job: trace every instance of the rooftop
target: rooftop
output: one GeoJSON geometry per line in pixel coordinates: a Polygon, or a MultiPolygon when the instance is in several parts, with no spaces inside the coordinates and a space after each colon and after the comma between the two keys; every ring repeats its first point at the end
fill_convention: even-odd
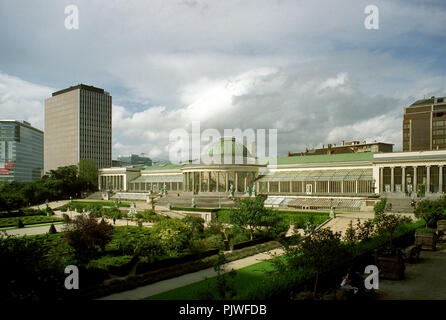
{"type": "Polygon", "coordinates": [[[53,93],[52,94],[53,97],[57,95],[58,95],[69,92],[75,90],[80,89],[87,90],[103,94],[108,94],[108,92],[104,91],[104,89],[99,88],[82,84],[77,84],[79,85],[68,87],[70,88],[63,89],[59,91],[57,91],[53,93]]]}
{"type": "Polygon", "coordinates": [[[433,96],[427,99],[421,99],[416,101],[408,107],[412,107],[429,106],[438,103],[442,103],[446,101],[445,99],[446,97],[440,97],[436,98],[433,96]]]}
{"type": "MultiPolygon", "coordinates": [[[[336,154],[326,155],[328,154],[320,155],[309,155],[301,156],[279,157],[277,159],[277,165],[298,164],[323,163],[351,162],[362,161],[373,161],[373,155],[376,153],[368,152],[364,152],[362,153],[354,153],[336,154]]],[[[259,161],[264,163],[269,161],[270,158],[266,158],[259,161]]]]}

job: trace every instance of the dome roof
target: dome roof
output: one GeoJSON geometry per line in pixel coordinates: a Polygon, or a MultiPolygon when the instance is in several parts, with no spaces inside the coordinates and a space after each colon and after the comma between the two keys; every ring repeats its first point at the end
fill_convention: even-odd
{"type": "Polygon", "coordinates": [[[211,146],[209,148],[206,153],[209,157],[213,157],[222,155],[227,156],[251,157],[251,156],[248,150],[244,145],[240,143],[235,141],[235,138],[222,138],[220,142],[215,143],[211,146]]]}

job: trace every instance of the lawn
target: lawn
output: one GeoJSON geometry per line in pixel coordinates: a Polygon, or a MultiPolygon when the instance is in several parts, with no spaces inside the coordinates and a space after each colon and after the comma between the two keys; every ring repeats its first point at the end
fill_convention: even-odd
{"type": "MultiPolygon", "coordinates": [[[[325,212],[310,212],[300,211],[278,210],[274,210],[279,216],[283,218],[284,221],[288,223],[292,223],[296,224],[298,228],[304,228],[307,222],[311,222],[315,225],[319,225],[325,221],[329,218],[329,213],[325,212]]],[[[230,223],[230,218],[231,210],[227,209],[220,209],[218,212],[218,221],[226,223],[230,223]]]]}
{"type": "Polygon", "coordinates": [[[45,216],[25,216],[21,217],[18,217],[0,218],[0,227],[13,227],[17,226],[18,220],[21,219],[24,225],[29,225],[45,223],[59,222],[64,220],[62,218],[58,218],[45,216]]]}
{"type": "MultiPolygon", "coordinates": [[[[74,205],[74,206],[78,205],[85,206],[106,206],[115,207],[115,202],[113,201],[72,201],[67,205],[74,205]]],[[[120,202],[119,206],[122,207],[130,207],[130,202],[120,202]]]]}
{"type": "MultiPolygon", "coordinates": [[[[167,291],[156,295],[145,298],[147,300],[198,300],[207,299],[206,295],[209,290],[215,292],[217,276],[178,288],[167,291]]],[[[243,291],[247,290],[251,286],[264,280],[268,273],[274,270],[273,265],[268,261],[264,261],[235,271],[236,275],[234,279],[234,288],[237,295],[243,295],[243,291]]],[[[277,257],[275,259],[279,259],[282,257],[277,257]]]]}

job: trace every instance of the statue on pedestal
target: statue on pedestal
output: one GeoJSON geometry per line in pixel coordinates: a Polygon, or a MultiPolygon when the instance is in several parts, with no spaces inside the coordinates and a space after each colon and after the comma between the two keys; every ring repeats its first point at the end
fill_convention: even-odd
{"type": "Polygon", "coordinates": [[[256,186],[257,185],[253,184],[252,189],[251,196],[254,197],[256,196],[256,186]]]}
{"type": "Polygon", "coordinates": [[[330,208],[330,212],[329,217],[334,219],[335,217],[336,219],[335,211],[334,213],[334,208],[332,205],[330,208]]]}
{"type": "Polygon", "coordinates": [[[233,185],[231,182],[229,190],[230,196],[230,197],[234,197],[234,190],[233,185]]]}

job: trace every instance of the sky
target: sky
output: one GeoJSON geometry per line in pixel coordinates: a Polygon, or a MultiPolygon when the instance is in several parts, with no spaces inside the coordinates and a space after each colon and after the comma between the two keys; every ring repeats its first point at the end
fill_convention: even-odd
{"type": "Polygon", "coordinates": [[[167,159],[169,155],[169,134],[176,129],[191,130],[191,121],[200,121],[201,130],[213,127],[223,134],[223,129],[278,129],[278,156],[343,141],[377,141],[393,143],[395,152],[402,149],[402,128],[403,108],[424,97],[446,96],[446,1],[369,1],[229,0],[97,0],[93,1],[75,0],[0,0],[0,119],[28,120],[35,127],[44,130],[44,101],[52,92],[82,83],[106,89],[113,96],[113,159],[122,154],[144,154],[156,159],[167,159]],[[79,29],[67,29],[65,7],[76,4],[79,12],[79,29]],[[375,5],[378,10],[378,29],[366,29],[364,22],[369,15],[364,9],[369,5],[375,5]]]}

